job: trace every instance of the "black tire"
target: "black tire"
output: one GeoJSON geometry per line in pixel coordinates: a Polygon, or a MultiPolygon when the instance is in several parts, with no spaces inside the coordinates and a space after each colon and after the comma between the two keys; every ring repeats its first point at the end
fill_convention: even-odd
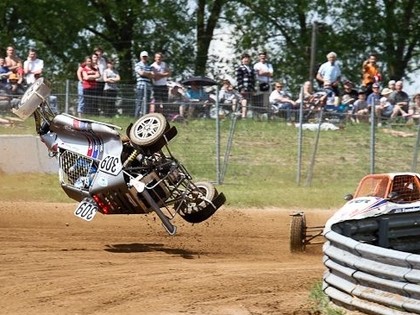
{"type": "Polygon", "coordinates": [[[136,145],[145,147],[150,146],[158,142],[169,128],[169,125],[166,119],[162,114],[156,113],[151,113],[143,116],[138,119],[133,125],[130,130],[129,135],[130,140],[136,145]]]}
{"type": "Polygon", "coordinates": [[[179,213],[181,217],[185,220],[190,223],[199,223],[204,221],[211,217],[215,213],[217,209],[207,200],[213,201],[217,196],[217,191],[213,184],[206,182],[198,182],[194,184],[197,188],[192,189],[187,195],[187,197],[179,204],[174,206],[179,208],[179,213]]]}
{"type": "Polygon", "coordinates": [[[290,251],[293,252],[301,252],[305,250],[306,226],[306,222],[304,214],[297,214],[292,216],[290,231],[290,251]]]}

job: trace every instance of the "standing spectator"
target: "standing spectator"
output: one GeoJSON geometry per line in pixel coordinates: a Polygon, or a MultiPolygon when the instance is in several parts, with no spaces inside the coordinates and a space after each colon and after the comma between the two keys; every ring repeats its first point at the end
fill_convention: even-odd
{"type": "Polygon", "coordinates": [[[78,81],[78,102],[77,111],[78,117],[82,117],[83,112],[84,114],[84,109],[85,105],[83,93],[83,77],[82,73],[84,66],[85,68],[85,63],[83,62],[79,64],[79,65],[76,73],[78,81]]]}
{"type": "Polygon", "coordinates": [[[409,98],[409,97],[407,93],[403,91],[403,82],[401,81],[397,81],[395,85],[395,91],[391,93],[389,97],[389,101],[394,107],[393,114],[392,112],[391,118],[395,118],[400,115],[403,115],[408,112],[409,98]]]}
{"type": "MultiPolygon", "coordinates": [[[[244,53],[241,57],[241,63],[236,70],[237,87],[243,98],[247,101],[247,105],[250,105],[251,99],[255,92],[255,72],[254,68],[250,64],[250,54],[244,53]]],[[[242,115],[243,119],[247,117],[247,109],[246,106],[242,115]]]]}
{"type": "MultiPolygon", "coordinates": [[[[104,72],[107,68],[107,60],[104,56],[104,52],[102,48],[103,47],[98,46],[94,48],[94,53],[97,57],[97,66],[99,71],[101,75],[102,76],[104,72]]],[[[96,81],[100,81],[100,79],[99,79],[96,81]]]]}
{"type": "Polygon", "coordinates": [[[93,62],[96,63],[96,66],[100,74],[100,76],[97,80],[97,91],[98,105],[102,110],[105,105],[104,96],[104,90],[105,84],[103,76],[104,72],[107,68],[107,60],[104,56],[104,52],[102,47],[98,46],[97,45],[94,49],[92,59],[93,57],[93,62]]]}
{"type": "MultiPolygon", "coordinates": [[[[168,103],[168,77],[172,74],[166,62],[163,61],[163,53],[159,52],[155,54],[155,60],[151,66],[153,70],[154,74],[153,87],[153,92],[155,104],[159,104],[159,108],[163,108],[163,104],[168,103]]],[[[151,108],[151,112],[157,110],[151,108]]]]}
{"type": "Polygon", "coordinates": [[[326,55],[328,61],[322,64],[318,70],[316,78],[320,83],[321,81],[325,87],[325,81],[328,81],[334,91],[335,95],[339,96],[339,90],[338,88],[340,83],[341,77],[341,71],[340,67],[337,62],[337,55],[335,52],[331,52],[326,55]]]}
{"type": "Polygon", "coordinates": [[[8,84],[8,79],[10,75],[10,74],[14,73],[5,65],[5,58],[1,57],[0,57],[0,84],[2,87],[6,87],[8,84]]]}
{"type": "Polygon", "coordinates": [[[24,61],[23,69],[24,67],[25,80],[28,85],[30,85],[34,83],[38,78],[42,76],[44,65],[44,64],[43,60],[38,58],[37,56],[37,52],[34,48],[30,48],[29,51],[27,60],[24,61]]]}
{"type": "Polygon", "coordinates": [[[267,60],[267,53],[265,52],[260,52],[259,55],[259,62],[257,62],[254,66],[254,70],[256,74],[256,78],[258,83],[259,89],[259,91],[264,92],[270,91],[271,83],[273,75],[273,68],[272,64],[268,63],[267,60]]]}
{"type": "Polygon", "coordinates": [[[154,77],[154,73],[152,67],[148,63],[148,52],[143,50],[140,54],[140,60],[135,66],[135,70],[137,82],[136,93],[136,100],[135,117],[139,117],[147,113],[148,109],[147,107],[150,102],[151,98],[152,88],[152,80],[154,77]]]}
{"type": "Polygon", "coordinates": [[[283,89],[283,82],[275,82],[275,89],[271,93],[269,97],[269,102],[272,107],[274,113],[284,113],[285,111],[286,117],[286,121],[288,125],[292,125],[292,110],[295,105],[295,103],[287,93],[283,89]]]}
{"type": "MultiPolygon", "coordinates": [[[[97,88],[97,80],[100,76],[99,70],[97,68],[93,63],[92,56],[85,57],[84,66],[82,70],[83,86],[83,92],[84,102],[85,106],[84,113],[89,114],[98,114],[97,107],[97,94],[96,96],[97,88]]],[[[83,113],[79,113],[79,117],[80,115],[83,113]]]]}
{"type": "Polygon", "coordinates": [[[114,61],[109,59],[107,62],[107,67],[103,74],[103,79],[105,83],[104,90],[104,95],[105,99],[103,111],[105,116],[112,116],[115,112],[115,104],[117,96],[118,90],[118,86],[117,84],[120,80],[120,76],[117,70],[114,69],[114,61]]]}
{"type": "Polygon", "coordinates": [[[11,71],[16,74],[17,74],[18,78],[18,84],[22,84],[24,71],[23,70],[23,63],[21,59],[16,55],[15,48],[12,46],[8,46],[6,50],[5,64],[9,69],[11,71]]]}
{"type": "Polygon", "coordinates": [[[380,84],[378,83],[382,80],[381,75],[379,68],[377,64],[377,56],[374,54],[370,54],[368,58],[363,62],[362,71],[362,86],[365,90],[366,91],[366,95],[369,96],[372,92],[373,91],[372,86],[374,83],[380,84]]]}

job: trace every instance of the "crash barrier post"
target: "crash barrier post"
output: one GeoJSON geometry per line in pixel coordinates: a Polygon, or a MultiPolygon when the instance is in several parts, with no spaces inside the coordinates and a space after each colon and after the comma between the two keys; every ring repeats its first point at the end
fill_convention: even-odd
{"type": "Polygon", "coordinates": [[[351,310],[356,310],[372,314],[420,314],[420,254],[420,222],[418,208],[416,212],[402,213],[387,215],[359,220],[346,221],[334,224],[323,232],[327,240],[323,247],[324,257],[324,263],[327,269],[323,277],[323,290],[333,303],[351,310]]]}

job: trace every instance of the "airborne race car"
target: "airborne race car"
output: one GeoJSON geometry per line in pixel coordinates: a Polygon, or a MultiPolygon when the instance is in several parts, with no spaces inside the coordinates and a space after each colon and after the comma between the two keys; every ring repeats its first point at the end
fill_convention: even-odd
{"type": "Polygon", "coordinates": [[[189,223],[200,223],[210,218],[226,201],[224,194],[218,192],[211,182],[194,182],[188,171],[174,156],[169,149],[168,142],[178,134],[175,126],[171,126],[163,115],[156,113],[146,114],[128,127],[127,136],[119,134],[120,127],[102,122],[74,117],[67,114],[55,114],[49,103],[50,86],[41,77],[25,92],[17,109],[12,111],[23,120],[34,115],[36,131],[52,156],[58,159],[60,184],[65,193],[71,198],[79,202],[75,212],[76,216],[87,221],[92,220],[97,212],[107,215],[126,214],[145,214],[153,212],[158,216],[167,232],[171,235],[176,234],[176,226],[172,224],[172,220],[177,214],[189,223]]]}

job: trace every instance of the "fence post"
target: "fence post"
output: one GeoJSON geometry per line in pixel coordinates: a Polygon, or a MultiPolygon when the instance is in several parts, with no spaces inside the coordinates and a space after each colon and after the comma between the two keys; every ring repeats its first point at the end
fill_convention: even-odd
{"type": "Polygon", "coordinates": [[[69,113],[69,101],[70,89],[69,91],[70,84],[70,80],[67,79],[66,81],[65,90],[65,108],[64,112],[67,113],[69,113]]]}

